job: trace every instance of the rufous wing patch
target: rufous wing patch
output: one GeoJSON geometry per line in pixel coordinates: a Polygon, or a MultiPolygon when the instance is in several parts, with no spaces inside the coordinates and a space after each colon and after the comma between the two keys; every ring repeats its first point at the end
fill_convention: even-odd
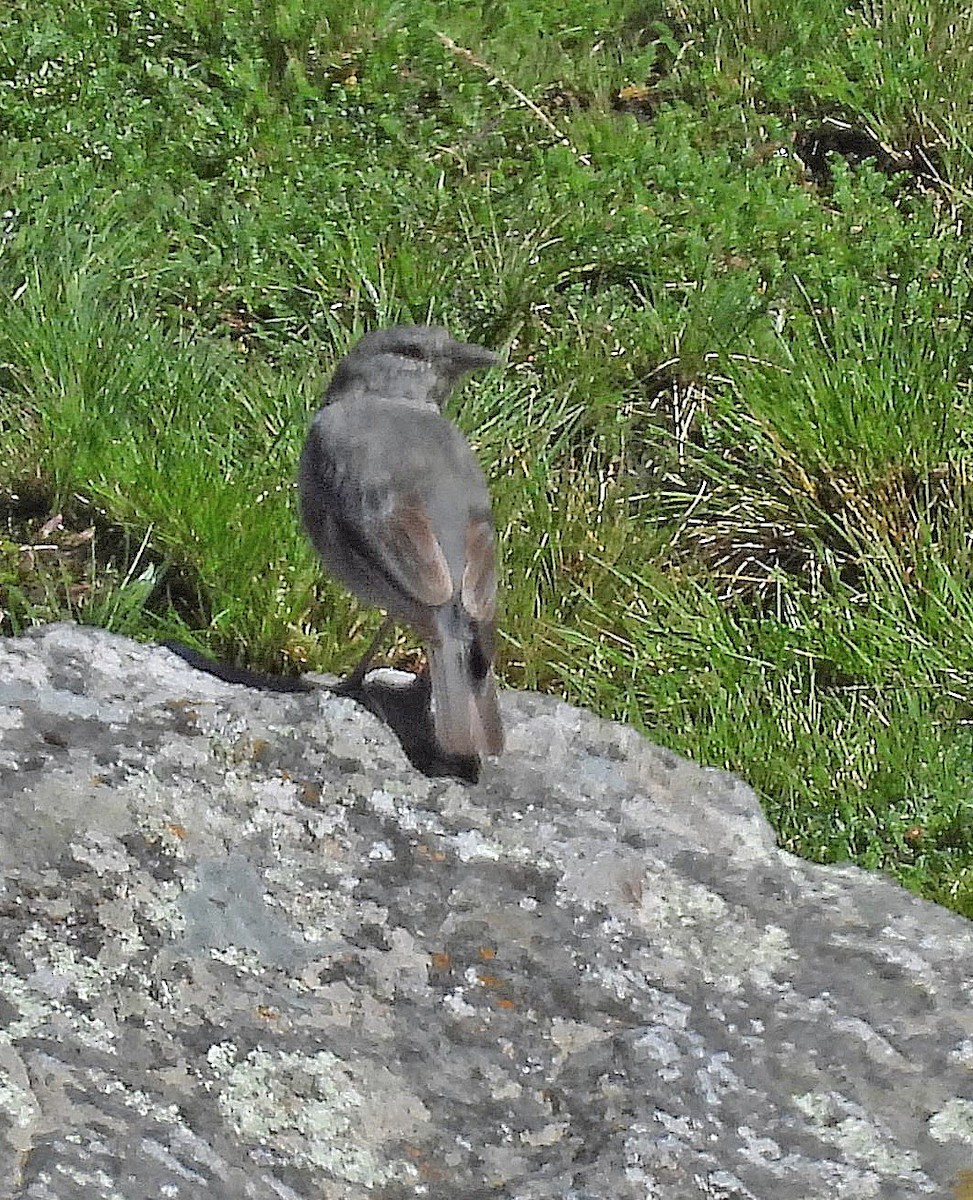
{"type": "Polygon", "coordinates": [[[473,518],[468,523],[466,533],[466,561],[461,586],[461,596],[463,607],[475,621],[489,622],[494,619],[496,611],[496,579],[493,530],[489,521],[473,518]]]}
{"type": "Polygon", "coordinates": [[[453,593],[453,583],[446,558],[425,509],[417,502],[403,502],[396,505],[386,521],[381,539],[390,571],[414,598],[427,605],[438,606],[447,602],[453,593]]]}

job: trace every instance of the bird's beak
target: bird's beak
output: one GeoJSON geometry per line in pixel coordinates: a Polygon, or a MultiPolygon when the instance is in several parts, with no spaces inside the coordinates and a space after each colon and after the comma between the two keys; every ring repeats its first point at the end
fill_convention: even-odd
{"type": "Polygon", "coordinates": [[[451,347],[451,356],[455,364],[461,371],[466,372],[489,368],[497,365],[500,361],[500,356],[490,350],[475,344],[470,343],[454,342],[451,347]]]}

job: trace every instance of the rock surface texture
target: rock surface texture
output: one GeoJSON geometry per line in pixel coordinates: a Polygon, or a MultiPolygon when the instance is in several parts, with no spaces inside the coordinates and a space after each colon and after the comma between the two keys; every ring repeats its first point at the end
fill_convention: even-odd
{"type": "Polygon", "coordinates": [[[191,669],[171,652],[66,624],[0,643],[0,1196],[38,1199],[347,1200],[409,1197],[532,1200],[850,1200],[962,1195],[973,1167],[973,926],[870,873],[813,866],[780,851],[751,791],[740,782],[657,749],[632,731],[534,694],[503,696],[509,751],[472,786],[417,774],[378,719],[324,690],[284,697],[225,684],[191,669]]]}

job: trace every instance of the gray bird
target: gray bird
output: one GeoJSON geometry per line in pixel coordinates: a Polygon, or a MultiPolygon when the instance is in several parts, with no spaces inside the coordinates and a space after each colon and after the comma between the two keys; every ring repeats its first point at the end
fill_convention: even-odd
{"type": "Polygon", "coordinates": [[[467,373],[495,365],[499,357],[483,347],[454,340],[444,328],[433,326],[396,326],[366,334],[340,363],[310,426],[299,468],[300,505],[305,530],[327,569],[363,601],[384,609],[388,615],[377,637],[344,685],[349,691],[361,685],[370,660],[394,618],[411,625],[423,639],[428,654],[435,734],[440,749],[449,756],[499,755],[504,743],[492,669],[496,611],[496,573],[490,497],[484,475],[463,433],[439,411],[453,389],[467,373]]]}

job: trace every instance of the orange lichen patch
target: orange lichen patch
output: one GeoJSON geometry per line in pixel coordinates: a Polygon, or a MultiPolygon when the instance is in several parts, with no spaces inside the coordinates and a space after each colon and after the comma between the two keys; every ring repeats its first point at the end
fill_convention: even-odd
{"type": "Polygon", "coordinates": [[[491,961],[496,958],[496,950],[492,947],[480,947],[477,954],[482,961],[491,961]]]}
{"type": "Polygon", "coordinates": [[[322,794],[322,790],[320,785],[311,781],[305,781],[302,785],[300,791],[301,797],[304,802],[310,804],[315,804],[320,801],[322,794]]]}
{"type": "Polygon", "coordinates": [[[264,1005],[258,1005],[257,1010],[259,1016],[264,1019],[269,1020],[274,1020],[278,1019],[279,1014],[274,1008],[264,1005]]]}
{"type": "Polygon", "coordinates": [[[435,862],[444,862],[447,856],[441,851],[421,843],[416,846],[415,851],[417,857],[423,858],[435,862]]]}
{"type": "Polygon", "coordinates": [[[433,968],[437,971],[442,972],[451,970],[452,964],[451,956],[445,952],[433,952],[430,957],[433,968]]]}
{"type": "MultiPolygon", "coordinates": [[[[507,981],[500,977],[491,973],[483,972],[477,975],[477,982],[485,988],[495,992],[507,989],[508,985],[507,981]]],[[[509,1010],[515,1007],[514,1001],[502,995],[492,997],[495,1007],[505,1010],[509,1010]]],[[[489,958],[496,952],[491,952],[489,958]]]]}
{"type": "Polygon", "coordinates": [[[180,840],[185,840],[188,836],[188,832],[185,827],[177,823],[169,823],[164,826],[165,831],[180,840]]]}
{"type": "Polygon", "coordinates": [[[403,1144],[403,1153],[414,1162],[422,1180],[432,1182],[441,1180],[446,1177],[444,1171],[438,1166],[430,1161],[421,1148],[410,1144],[403,1144]]]}

